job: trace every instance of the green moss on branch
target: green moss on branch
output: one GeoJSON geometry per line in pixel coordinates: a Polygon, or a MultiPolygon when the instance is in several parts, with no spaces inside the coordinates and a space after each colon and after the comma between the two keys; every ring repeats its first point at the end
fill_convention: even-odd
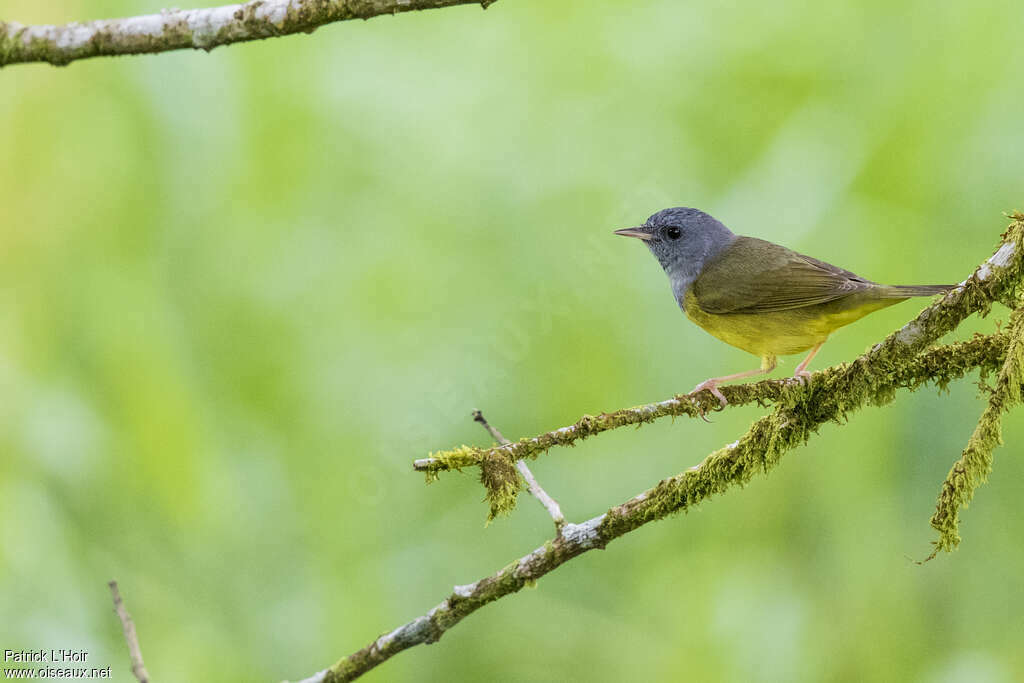
{"type": "Polygon", "coordinates": [[[504,457],[492,454],[480,463],[480,480],[487,492],[487,497],[490,508],[487,520],[489,522],[499,515],[508,514],[515,506],[518,495],[522,487],[522,482],[515,464],[504,457]]]}
{"type": "MultiPolygon", "coordinates": [[[[754,475],[770,472],[786,452],[805,443],[826,422],[842,423],[852,411],[867,404],[882,404],[892,399],[894,388],[916,389],[927,382],[942,387],[977,368],[988,373],[1001,366],[1010,341],[1006,333],[997,333],[932,350],[902,366],[885,386],[869,382],[861,386],[851,385],[847,374],[838,373],[823,382],[817,390],[798,396],[796,400],[778,405],[772,413],[758,420],[740,440],[711,454],[696,467],[665,480],[628,503],[609,510],[601,525],[602,537],[614,538],[648,522],[682,511],[734,486],[748,483],[754,475]]],[[[865,374],[864,382],[872,377],[865,374]]]]}
{"type": "Polygon", "coordinates": [[[986,406],[960,458],[955,462],[943,483],[931,524],[940,533],[929,560],[941,551],[951,552],[960,544],[959,511],[967,507],[978,487],[985,482],[992,468],[994,450],[1002,443],[1001,427],[1003,414],[1021,401],[1021,387],[1024,380],[1024,309],[1019,308],[1011,315],[1008,333],[1008,346],[997,379],[986,406]]]}
{"type": "MultiPolygon", "coordinates": [[[[785,450],[804,442],[819,425],[827,421],[841,422],[851,412],[865,405],[882,405],[891,401],[898,389],[914,390],[928,382],[944,390],[950,383],[976,369],[985,374],[1000,370],[1012,338],[1008,332],[999,332],[931,349],[892,368],[886,375],[879,375],[861,366],[861,360],[827,369],[815,374],[805,387],[791,381],[770,380],[730,388],[746,392],[750,399],[776,403],[778,407],[772,415],[757,422],[738,444],[744,444],[739,452],[757,456],[762,464],[761,472],[771,468],[785,450]]],[[[520,486],[514,462],[502,447],[480,449],[464,446],[446,455],[461,468],[471,464],[480,464],[479,457],[485,458],[481,476],[490,504],[488,521],[513,509],[520,486]]],[[[718,485],[695,484],[693,491],[704,491],[708,494],[720,492],[734,483],[742,483],[754,472],[745,466],[738,466],[742,476],[734,480],[716,479],[718,485]]],[[[436,470],[427,470],[427,477],[436,476],[436,470]]],[[[676,506],[679,501],[671,500],[668,507],[676,506]]],[[[708,457],[712,460],[727,449],[708,457]]]]}

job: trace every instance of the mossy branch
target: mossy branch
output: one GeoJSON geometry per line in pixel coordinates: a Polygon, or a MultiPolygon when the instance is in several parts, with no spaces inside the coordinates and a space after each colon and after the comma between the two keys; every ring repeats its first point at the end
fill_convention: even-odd
{"type": "MultiPolygon", "coordinates": [[[[565,524],[552,540],[487,577],[465,586],[455,586],[451,594],[426,614],[374,640],[369,645],[301,683],[331,683],[354,680],[391,657],[415,645],[433,643],[468,615],[493,601],[516,592],[580,554],[598,548],[639,527],[687,509],[735,485],[746,483],[757,473],[770,471],[784,452],[804,442],[823,422],[841,420],[847,411],[861,405],[828,397],[828,390],[822,387],[819,392],[791,405],[780,405],[773,413],[759,420],[742,439],[709,455],[703,462],[581,524],[565,524]]],[[[1011,338],[1008,333],[997,333],[930,350],[906,363],[892,376],[892,386],[913,389],[928,381],[942,387],[976,368],[991,373],[1002,366],[1011,338]]]]}
{"type": "Polygon", "coordinates": [[[927,351],[894,370],[888,381],[876,385],[874,391],[863,391],[847,394],[842,389],[840,376],[776,407],[770,414],[757,420],[743,437],[711,454],[697,466],[666,480],[626,504],[610,511],[602,522],[602,528],[614,531],[615,537],[644,524],[686,509],[737,484],[746,484],[756,474],[769,472],[786,452],[804,443],[826,422],[842,424],[851,412],[867,404],[881,405],[893,400],[895,389],[904,388],[913,391],[928,382],[942,388],[976,368],[987,374],[1002,366],[1011,339],[1007,333],[996,333],[927,351]]]}
{"type": "MultiPolygon", "coordinates": [[[[520,590],[578,555],[605,546],[613,540],[648,523],[680,512],[772,469],[786,452],[804,443],[826,422],[842,423],[856,408],[890,403],[898,389],[915,390],[927,382],[941,388],[977,369],[983,377],[998,371],[995,389],[975,433],[944,486],[936,516],[943,512],[937,549],[949,550],[956,545],[956,515],[991,468],[991,452],[999,440],[999,419],[1003,412],[1021,400],[1021,382],[1024,377],[1024,309],[1017,307],[1018,287],[1024,276],[1024,215],[1016,212],[998,250],[974,274],[913,320],[853,362],[818,371],[805,383],[771,380],[722,388],[732,406],[750,403],[775,404],[772,412],[756,421],[741,439],[708,455],[703,461],[583,524],[565,524],[555,538],[493,574],[467,586],[456,586],[447,598],[424,615],[384,635],[302,683],[331,683],[355,679],[398,653],[419,644],[436,642],[462,619],[488,603],[520,590]],[[986,314],[995,300],[1015,307],[1007,330],[933,348],[927,348],[973,313],[986,314]]],[[[704,392],[583,419],[571,426],[517,442],[482,448],[463,446],[415,462],[430,480],[444,470],[479,465],[493,505],[507,511],[514,503],[519,484],[513,464],[520,458],[534,458],[552,446],[574,444],[577,440],[626,425],[643,424],[665,416],[696,416],[718,402],[704,392]]]]}
{"type": "Polygon", "coordinates": [[[14,63],[43,62],[61,66],[76,60],[94,57],[163,52],[188,48],[210,50],[219,46],[298,33],[311,33],[324,24],[353,19],[368,19],[380,15],[477,3],[485,8],[497,0],[252,0],[245,3],[211,8],[187,10],[164,10],[160,14],[60,25],[24,25],[17,22],[0,22],[0,67],[14,63]]]}
{"type": "Polygon", "coordinates": [[[1002,441],[1001,428],[1002,416],[1012,406],[1021,402],[1021,391],[1024,380],[1024,309],[1018,307],[1011,315],[1008,333],[1008,347],[995,384],[984,410],[960,458],[955,462],[943,483],[931,524],[940,534],[929,560],[941,551],[951,551],[959,545],[959,512],[969,504],[977,487],[984,483],[992,468],[994,450],[1002,441]]]}

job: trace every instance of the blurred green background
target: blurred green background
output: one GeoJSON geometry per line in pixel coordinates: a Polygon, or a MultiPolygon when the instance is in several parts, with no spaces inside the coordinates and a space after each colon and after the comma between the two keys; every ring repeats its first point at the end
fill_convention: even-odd
{"type": "MultiPolygon", "coordinates": [[[[271,681],[308,676],[542,543],[552,530],[542,509],[525,496],[513,516],[485,528],[481,489],[471,473],[448,475],[428,489],[409,463],[432,450],[489,440],[468,414],[478,407],[510,438],[531,435],[593,413],[666,398],[714,375],[750,368],[755,359],[706,335],[680,315],[660,268],[641,245],[610,234],[670,205],[700,206],[742,233],[771,239],[887,283],[956,282],[992,253],[1010,209],[1024,208],[1023,7],[1019,2],[717,3],[501,0],[486,12],[470,6],[327,26],[312,34],[197,52],[5,68],[0,77],[0,648],[82,648],[129,681],[127,654],[104,582],[117,578],[136,622],[148,668],[158,681],[271,681]]],[[[1004,682],[1024,680],[1024,473],[1022,413],[1010,415],[993,476],[964,517],[962,549],[919,567],[935,535],[927,524],[939,486],[983,409],[972,377],[941,395],[930,388],[824,429],[769,477],[571,562],[530,589],[479,611],[434,645],[403,652],[365,680],[619,681],[623,680],[1004,682]]],[[[533,469],[574,522],[596,515],[738,437],[762,411],[751,406],[715,415],[714,424],[681,420],[611,433],[542,458],[533,469]]],[[[53,23],[159,11],[149,0],[4,1],[3,19],[53,23]]],[[[849,360],[917,313],[920,301],[890,308],[836,334],[813,367],[849,360]]],[[[1006,316],[998,306],[990,319],[962,326],[961,338],[1006,316]]]]}

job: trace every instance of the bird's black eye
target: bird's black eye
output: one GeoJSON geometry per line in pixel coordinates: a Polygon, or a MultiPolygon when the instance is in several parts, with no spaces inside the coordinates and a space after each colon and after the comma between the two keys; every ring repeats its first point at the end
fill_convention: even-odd
{"type": "Polygon", "coordinates": [[[675,240],[680,238],[682,233],[680,229],[674,226],[670,226],[665,229],[665,234],[667,238],[671,240],[675,240]]]}

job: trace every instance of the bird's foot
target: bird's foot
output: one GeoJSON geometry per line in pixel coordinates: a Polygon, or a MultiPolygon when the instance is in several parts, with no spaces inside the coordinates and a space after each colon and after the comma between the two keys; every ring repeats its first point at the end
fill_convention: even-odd
{"type": "MultiPolygon", "coordinates": [[[[718,410],[722,410],[728,405],[728,401],[722,392],[718,388],[718,382],[714,379],[708,379],[696,386],[691,393],[694,394],[704,390],[708,390],[719,400],[720,406],[718,410]]],[[[702,414],[701,417],[707,421],[702,414]]]]}
{"type": "Polygon", "coordinates": [[[805,386],[807,382],[812,375],[810,371],[800,369],[796,371],[793,376],[793,377],[801,386],[805,386]]]}

